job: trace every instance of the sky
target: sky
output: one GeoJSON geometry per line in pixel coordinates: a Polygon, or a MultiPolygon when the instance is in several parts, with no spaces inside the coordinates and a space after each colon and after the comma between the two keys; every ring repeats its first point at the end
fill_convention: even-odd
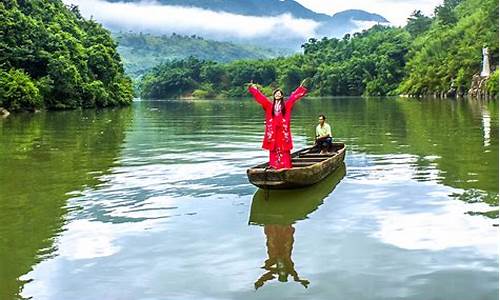
{"type": "Polygon", "coordinates": [[[331,15],[337,12],[349,9],[360,9],[368,11],[368,12],[380,14],[394,25],[400,26],[405,25],[407,19],[414,10],[420,10],[425,14],[430,16],[433,12],[435,7],[442,4],[443,0],[352,0],[348,1],[342,0],[295,0],[300,4],[314,11],[331,15]]]}

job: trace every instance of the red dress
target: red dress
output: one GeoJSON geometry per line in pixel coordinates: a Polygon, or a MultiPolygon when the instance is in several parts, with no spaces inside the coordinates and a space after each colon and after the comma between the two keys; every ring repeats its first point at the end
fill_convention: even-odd
{"type": "Polygon", "coordinates": [[[249,88],[249,92],[253,95],[255,100],[264,108],[266,121],[264,140],[263,138],[262,148],[270,151],[269,165],[273,168],[277,169],[288,168],[292,168],[290,151],[293,147],[292,137],[290,127],[291,114],[294,104],[307,93],[307,89],[302,86],[299,87],[293,92],[285,103],[285,114],[278,113],[273,116],[273,103],[256,88],[250,85],[249,88]]]}

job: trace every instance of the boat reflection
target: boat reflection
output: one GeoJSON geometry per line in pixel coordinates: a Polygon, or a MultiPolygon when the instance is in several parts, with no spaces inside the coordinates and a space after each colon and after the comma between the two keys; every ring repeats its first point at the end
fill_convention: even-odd
{"type": "Polygon", "coordinates": [[[310,282],[306,279],[300,277],[294,266],[292,255],[295,229],[293,224],[300,220],[305,219],[321,205],[326,197],[333,192],[338,183],[342,180],[346,173],[345,165],[343,165],[331,175],[319,183],[310,187],[292,190],[267,190],[259,189],[255,194],[253,198],[249,220],[249,224],[263,226],[266,239],[267,253],[268,257],[264,262],[262,268],[266,272],[254,283],[255,289],[262,287],[265,283],[277,279],[281,282],[287,282],[290,276],[295,281],[307,288],[310,282]]]}

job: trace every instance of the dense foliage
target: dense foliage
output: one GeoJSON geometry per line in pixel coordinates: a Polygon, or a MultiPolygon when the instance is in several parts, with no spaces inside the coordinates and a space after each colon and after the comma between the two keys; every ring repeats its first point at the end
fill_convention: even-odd
{"type": "Polygon", "coordinates": [[[393,91],[404,76],[403,69],[405,65],[405,56],[410,43],[410,34],[402,28],[383,27],[379,25],[361,33],[355,33],[352,37],[348,35],[341,40],[333,39],[324,39],[320,41],[310,40],[304,47],[304,55],[309,59],[308,67],[314,69],[313,79],[314,87],[319,90],[319,95],[360,95],[364,94],[375,95],[387,95],[393,91]]]}
{"type": "Polygon", "coordinates": [[[135,33],[130,32],[126,33],[121,32],[114,34],[115,39],[118,43],[118,51],[123,59],[127,73],[135,77],[142,75],[148,70],[157,65],[166,61],[176,59],[183,59],[192,56],[205,60],[212,60],[218,62],[228,62],[236,60],[247,59],[272,58],[280,55],[289,54],[289,50],[283,49],[267,49],[249,45],[243,45],[204,39],[196,35],[186,36],[173,33],[170,37],[166,35],[158,36],[149,34],[135,33]]]}
{"type": "MultiPolygon", "coordinates": [[[[368,30],[339,39],[335,38],[311,39],[303,45],[304,53],[291,56],[264,60],[242,60],[224,64],[192,58],[181,60],[174,60],[158,66],[146,75],[141,83],[141,97],[158,98],[183,96],[206,97],[242,96],[247,95],[244,84],[252,80],[262,85],[265,92],[270,93],[273,88],[279,86],[289,92],[305,77],[311,77],[312,94],[317,95],[373,95],[378,96],[398,94],[423,95],[433,94],[442,96],[449,95],[450,89],[455,94],[463,95],[470,87],[473,75],[481,70],[482,46],[489,47],[491,55],[491,65],[496,69],[498,65],[498,0],[446,0],[442,5],[437,7],[433,17],[424,16],[420,11],[415,11],[408,19],[407,25],[402,28],[377,25],[368,30]]],[[[498,84],[495,80],[498,72],[493,74],[487,87],[491,94],[498,94],[498,84]]]]}
{"type": "Polygon", "coordinates": [[[451,93],[456,93],[463,95],[470,87],[472,76],[481,70],[482,50],[484,46],[489,48],[492,66],[498,66],[498,0],[445,0],[443,4],[435,9],[435,16],[428,29],[417,36],[410,49],[406,69],[406,76],[400,87],[399,92],[405,94],[417,95],[430,94],[441,95],[451,93]]]}
{"type": "Polygon", "coordinates": [[[132,100],[132,87],[130,79],[125,76],[115,44],[108,31],[94,21],[82,18],[76,7],[66,7],[61,0],[5,0],[0,2],[0,106],[13,110],[46,108],[53,109],[84,107],[101,107],[126,104],[132,100]]]}
{"type": "Polygon", "coordinates": [[[311,39],[304,46],[304,54],[265,60],[244,60],[223,64],[191,58],[184,60],[176,60],[160,65],[144,76],[141,85],[141,96],[148,98],[174,97],[189,94],[194,91],[194,97],[233,96],[241,96],[248,95],[244,85],[251,80],[262,85],[267,93],[279,85],[288,93],[297,86],[304,77],[312,78],[313,93],[317,95],[359,95],[363,94],[386,95],[395,89],[403,77],[404,57],[410,42],[410,34],[402,29],[378,25],[362,33],[357,33],[352,36],[347,35],[342,39],[311,39]]]}

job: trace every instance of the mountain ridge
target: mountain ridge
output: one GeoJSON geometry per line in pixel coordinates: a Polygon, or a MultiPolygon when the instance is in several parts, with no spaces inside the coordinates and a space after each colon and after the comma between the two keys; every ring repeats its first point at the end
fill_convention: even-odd
{"type": "MultiPolygon", "coordinates": [[[[323,22],[331,21],[335,16],[351,12],[359,13],[363,11],[365,17],[370,16],[370,21],[377,21],[383,23],[389,23],[384,17],[378,14],[368,12],[363,10],[355,9],[346,10],[330,15],[316,12],[308,8],[293,0],[157,0],[156,3],[164,5],[201,8],[221,12],[225,12],[249,16],[273,16],[288,13],[298,18],[312,19],[316,21],[323,22]]],[[[140,3],[144,1],[140,0],[105,0],[108,2],[119,2],[140,3]]]]}
{"type": "MultiPolygon", "coordinates": [[[[222,12],[240,16],[261,17],[265,18],[288,15],[295,19],[311,21],[317,24],[312,34],[308,37],[286,34],[281,27],[276,27],[272,34],[265,35],[266,39],[247,37],[241,37],[236,35],[226,36],[201,29],[180,31],[172,28],[172,32],[189,35],[194,34],[209,39],[242,43],[249,43],[265,47],[269,44],[278,44],[290,49],[299,50],[301,45],[309,38],[335,37],[340,38],[346,34],[360,31],[376,24],[389,24],[389,21],[380,15],[357,9],[346,10],[330,15],[313,11],[293,0],[157,0],[153,2],[145,2],[141,0],[101,0],[110,3],[128,3],[150,5],[159,5],[169,7],[197,8],[218,13],[222,12]]],[[[169,27],[163,27],[163,29],[153,28],[148,29],[142,28],[141,31],[158,35],[170,33],[169,27]]],[[[135,30],[132,28],[126,28],[116,24],[108,24],[113,32],[135,30]]]]}

